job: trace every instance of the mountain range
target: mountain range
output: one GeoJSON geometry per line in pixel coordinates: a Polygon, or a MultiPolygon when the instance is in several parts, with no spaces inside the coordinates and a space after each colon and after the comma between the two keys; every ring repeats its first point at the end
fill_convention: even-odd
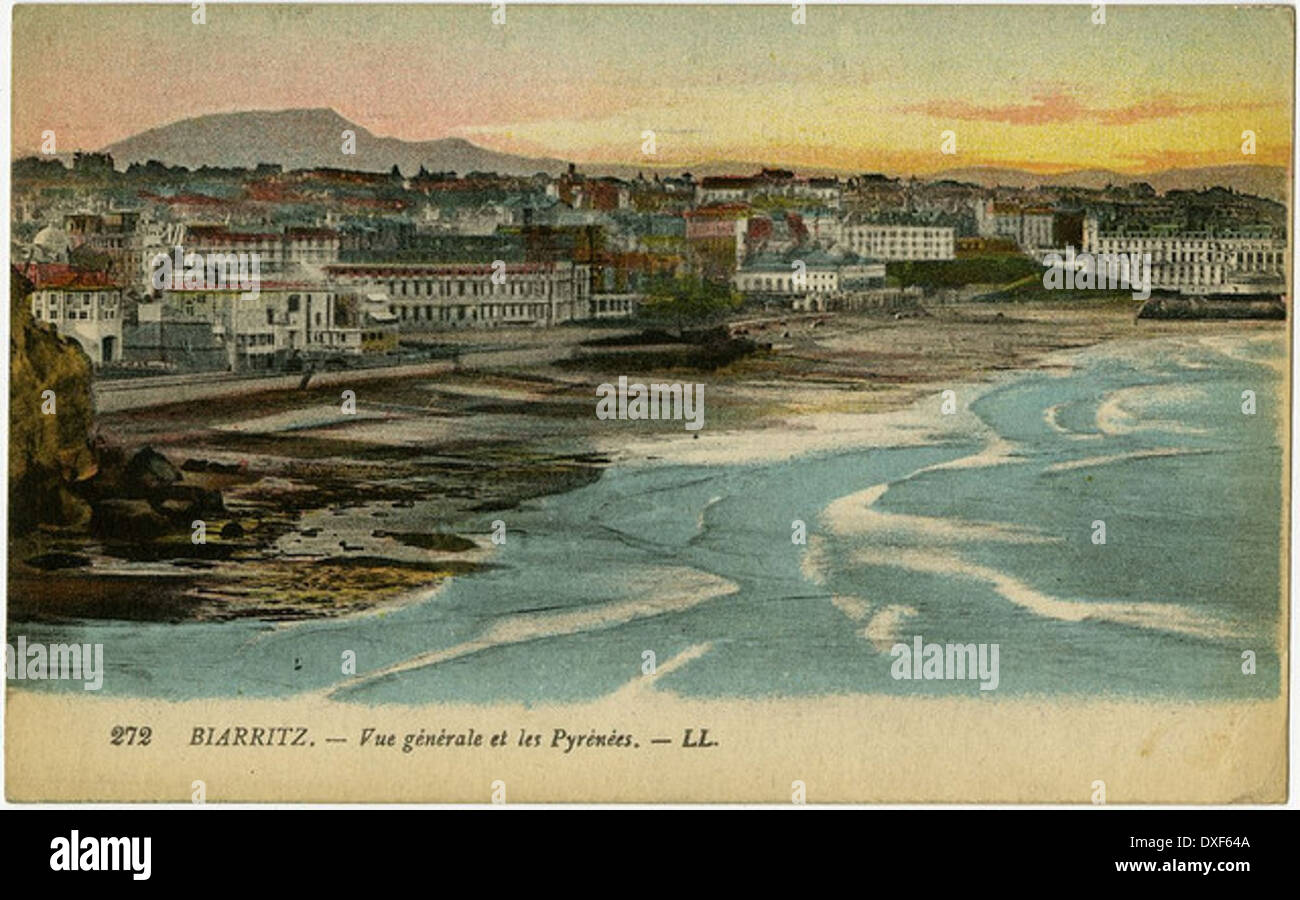
{"type": "MultiPolygon", "coordinates": [[[[389,171],[395,164],[405,174],[414,174],[422,165],[427,171],[492,172],[509,175],[558,174],[568,166],[564,160],[545,157],[536,158],[492,151],[458,137],[416,142],[377,136],[328,108],[251,111],[204,115],[153,128],[104,147],[119,166],[152,160],[194,168],[202,166],[252,167],[260,163],[280,164],[285,170],[322,167],[344,168],[365,171],[389,171]],[[348,131],[355,133],[355,154],[343,153],[344,135],[348,131]]],[[[1074,186],[1092,188],[1143,181],[1161,193],[1171,189],[1195,189],[1218,186],[1283,202],[1290,196],[1285,167],[1244,164],[1193,168],[1173,168],[1139,175],[1100,169],[1083,169],[1051,174],[991,166],[957,168],[922,176],[929,180],[944,178],[992,187],[1074,186]]],[[[582,170],[589,175],[635,176],[638,172],[666,174],[689,170],[696,176],[745,173],[775,165],[771,162],[706,161],[690,166],[582,165],[582,170]]],[[[798,168],[804,175],[857,174],[843,170],[798,168]]]]}
{"type": "Polygon", "coordinates": [[[526,157],[492,151],[457,137],[419,142],[376,136],[362,126],[350,122],[330,108],[225,113],[199,116],[151,129],[104,147],[119,167],[149,160],[195,168],[205,165],[250,168],[260,163],[280,164],[285,170],[327,167],[366,171],[389,171],[396,164],[404,174],[414,174],[422,165],[429,171],[454,171],[462,175],[472,171],[493,172],[510,175],[557,174],[567,166],[563,160],[526,157]],[[345,131],[354,133],[355,154],[344,153],[345,131]]]}

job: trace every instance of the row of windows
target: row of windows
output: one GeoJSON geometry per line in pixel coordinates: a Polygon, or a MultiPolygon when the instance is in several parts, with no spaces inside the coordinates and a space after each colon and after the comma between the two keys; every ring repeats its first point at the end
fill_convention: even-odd
{"type": "MultiPolygon", "coordinates": [[[[741,279],[739,286],[743,290],[790,291],[795,290],[795,284],[793,276],[777,276],[775,277],[754,277],[741,279]]],[[[828,278],[824,280],[820,279],[815,276],[809,276],[804,285],[806,287],[834,287],[835,282],[828,278]]]]}
{"type": "Polygon", "coordinates": [[[539,319],[547,317],[549,306],[545,304],[489,304],[477,308],[461,306],[448,307],[438,306],[397,306],[398,317],[403,321],[458,321],[467,319],[530,318],[539,319]]]}
{"type": "MultiPolygon", "coordinates": [[[[89,310],[68,310],[67,314],[64,318],[67,320],[90,320],[94,318],[89,310]]],[[[110,310],[103,310],[99,316],[99,320],[111,320],[116,318],[116,311],[110,310]]],[[[55,309],[50,309],[45,317],[50,321],[57,321],[61,318],[59,310],[55,309]]],[[[35,314],[35,318],[41,318],[41,314],[38,310],[35,314]]]]}
{"type": "Polygon", "coordinates": [[[34,298],[35,302],[40,303],[45,299],[52,305],[57,305],[65,299],[68,305],[78,304],[84,306],[90,306],[95,300],[105,306],[116,306],[117,298],[114,293],[82,292],[73,292],[66,295],[59,292],[52,292],[43,294],[37,294],[34,298]]]}
{"type": "Polygon", "coordinates": [[[950,259],[953,255],[952,247],[883,247],[855,245],[853,249],[863,254],[891,258],[919,258],[950,259]]]}
{"type": "MultiPolygon", "coordinates": [[[[355,344],[359,341],[377,341],[385,339],[386,333],[381,331],[374,331],[358,332],[352,331],[342,332],[329,331],[315,333],[312,337],[312,343],[333,345],[340,344],[355,344]]],[[[269,347],[275,345],[275,338],[273,334],[260,333],[251,335],[241,334],[237,336],[237,344],[246,347],[269,347]]]]}
{"type": "Polygon", "coordinates": [[[391,296],[484,296],[497,295],[514,296],[547,295],[563,289],[566,285],[547,281],[522,281],[512,278],[501,284],[489,281],[454,281],[389,281],[389,292],[391,296]]]}
{"type": "Polygon", "coordinates": [[[1232,251],[1228,249],[1191,251],[1186,249],[1150,249],[1142,246],[1109,241],[1101,244],[1102,252],[1151,252],[1153,261],[1188,262],[1204,262],[1227,263],[1249,267],[1253,266],[1266,267],[1284,265],[1285,254],[1281,251],[1232,251]]]}
{"type": "Polygon", "coordinates": [[[1182,249],[1218,249],[1226,252],[1273,250],[1278,249],[1280,242],[1269,239],[1225,238],[1210,240],[1189,240],[1177,238],[1148,237],[1136,235],[1092,235],[1092,242],[1103,246],[1133,246],[1149,249],[1175,250],[1182,249]]]}
{"type": "Polygon", "coordinates": [[[852,243],[859,245],[918,246],[933,247],[950,246],[954,243],[951,239],[933,238],[918,238],[911,236],[905,239],[894,237],[885,238],[881,237],[870,237],[866,238],[858,237],[852,238],[852,243]]]}
{"type": "Polygon", "coordinates": [[[953,239],[955,232],[951,229],[934,229],[905,227],[901,226],[896,228],[849,229],[849,233],[856,239],[886,237],[893,238],[906,237],[913,240],[918,234],[929,239],[953,239]]]}

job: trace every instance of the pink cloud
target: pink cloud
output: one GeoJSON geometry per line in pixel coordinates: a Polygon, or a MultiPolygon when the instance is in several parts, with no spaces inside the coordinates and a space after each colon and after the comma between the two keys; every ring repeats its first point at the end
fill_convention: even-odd
{"type": "Polygon", "coordinates": [[[1141,122],[1230,109],[1240,110],[1264,107],[1269,103],[1186,103],[1166,95],[1119,107],[1089,107],[1067,92],[1057,92],[1035,94],[1031,103],[994,106],[981,106],[958,100],[937,100],[901,108],[903,112],[917,113],[940,119],[997,122],[1016,125],[1041,125],[1088,121],[1106,125],[1129,125],[1141,122]]]}

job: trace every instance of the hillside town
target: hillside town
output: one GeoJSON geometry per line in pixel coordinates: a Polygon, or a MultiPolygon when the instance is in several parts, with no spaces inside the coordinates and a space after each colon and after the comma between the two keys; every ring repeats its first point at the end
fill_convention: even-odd
{"type": "Polygon", "coordinates": [[[1279,298],[1285,293],[1286,213],[1283,204],[1224,188],[1157,191],[1142,181],[1096,189],[1065,187],[1012,188],[876,174],[808,177],[783,168],[716,177],[642,172],[631,178],[587,175],[571,164],[558,175],[509,176],[480,172],[366,172],[335,168],[187,168],[151,162],[118,169],[107,153],[79,153],[70,161],[28,157],[13,164],[12,260],[31,287],[31,315],[81,346],[101,376],[199,372],[275,372],[381,363],[401,356],[404,337],[442,330],[537,326],[641,317],[691,280],[713,286],[728,311],[855,310],[912,301],[968,300],[1012,288],[1040,289],[1043,260],[1060,253],[1150,254],[1151,287],[1164,296],[1279,298]]]}

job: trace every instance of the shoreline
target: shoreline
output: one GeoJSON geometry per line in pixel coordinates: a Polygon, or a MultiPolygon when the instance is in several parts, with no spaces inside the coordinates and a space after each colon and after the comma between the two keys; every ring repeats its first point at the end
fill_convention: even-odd
{"type": "MultiPolygon", "coordinates": [[[[86,621],[210,621],[246,619],[287,622],[380,613],[426,597],[453,578],[491,565],[490,522],[525,501],[561,494],[598,479],[607,466],[749,464],[873,445],[919,446],[934,438],[918,405],[945,390],[956,390],[959,412],[1003,379],[1067,367],[1070,356],[1112,341],[1148,342],[1165,338],[1285,334],[1285,323],[1136,323],[1126,305],[1098,304],[1082,306],[982,303],[936,309],[927,317],[902,321],[862,315],[824,317],[789,326],[783,343],[711,374],[668,369],[655,377],[701,379],[709,388],[703,433],[682,431],[679,421],[647,433],[638,423],[595,420],[590,386],[610,378],[608,371],[573,371],[585,332],[520,334],[516,351],[494,352],[511,366],[466,368],[440,379],[378,378],[367,372],[383,402],[384,414],[347,417],[326,406],[338,384],[220,399],[104,414],[100,423],[124,436],[128,446],[153,445],[165,454],[212,460],[237,474],[184,473],[188,484],[219,485],[226,493],[232,521],[250,525],[244,540],[195,560],[187,539],[159,546],[153,575],[127,557],[115,558],[102,540],[65,532],[10,546],[10,622],[29,624],[86,621]],[[22,561],[60,552],[70,558],[94,555],[90,568],[33,569],[22,561]],[[399,546],[405,531],[465,541],[455,550],[399,546]],[[539,347],[549,347],[548,362],[538,363],[539,347]]],[[[501,334],[457,335],[467,345],[488,341],[500,347],[501,334]]]]}
{"type": "MultiPolygon", "coordinates": [[[[724,431],[656,435],[639,441],[608,441],[597,448],[615,464],[627,466],[668,465],[759,464],[819,453],[839,453],[876,445],[889,448],[925,445],[934,435],[919,424],[933,417],[920,415],[918,405],[931,399],[937,405],[943,390],[953,390],[958,398],[957,413],[969,413],[969,406],[1003,383],[1033,374],[1072,371],[1076,357],[1108,346],[1119,347],[1183,340],[1193,335],[1171,333],[1132,336],[1103,336],[1092,342],[1042,350],[1021,360],[1019,365],[967,373],[966,380],[917,382],[899,387],[881,408],[859,412],[810,413],[775,425],[769,423],[724,431]],[[811,439],[776,448],[763,439],[781,428],[811,439]]],[[[1259,360],[1285,380],[1289,362],[1284,359],[1275,363],[1259,360]]],[[[1285,329],[1256,329],[1257,336],[1286,338],[1285,329]]],[[[1247,338],[1237,333],[1215,332],[1212,338],[1247,338]]]]}

